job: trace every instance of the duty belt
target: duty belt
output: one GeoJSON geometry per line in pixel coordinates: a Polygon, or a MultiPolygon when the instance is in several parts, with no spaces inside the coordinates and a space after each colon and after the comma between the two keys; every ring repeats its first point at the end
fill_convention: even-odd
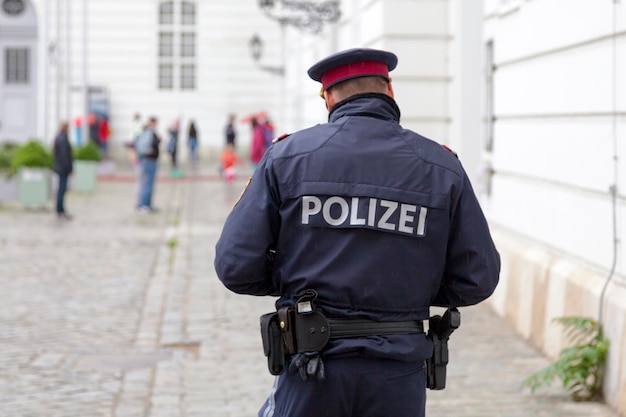
{"type": "Polygon", "coordinates": [[[290,354],[310,352],[318,352],[323,349],[330,339],[388,335],[399,334],[423,333],[423,323],[419,321],[381,322],[364,319],[337,319],[327,318],[318,310],[305,314],[299,314],[291,307],[283,307],[278,310],[278,322],[286,349],[286,352],[290,354]]]}

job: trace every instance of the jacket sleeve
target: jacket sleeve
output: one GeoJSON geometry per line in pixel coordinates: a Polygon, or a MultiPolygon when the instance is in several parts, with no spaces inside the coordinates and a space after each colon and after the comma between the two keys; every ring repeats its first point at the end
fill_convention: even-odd
{"type": "Polygon", "coordinates": [[[277,295],[277,290],[271,277],[272,265],[272,254],[280,225],[280,219],[278,211],[277,191],[273,184],[271,172],[268,162],[268,152],[257,167],[249,184],[227,218],[220,237],[216,245],[215,259],[214,264],[218,277],[227,288],[236,293],[256,295],[277,295]]]}
{"type": "Polygon", "coordinates": [[[491,237],[487,222],[465,172],[462,173],[459,192],[451,214],[451,224],[446,261],[446,265],[442,284],[431,305],[439,306],[466,306],[476,304],[488,298],[494,291],[499,281],[500,265],[500,258],[491,237]]]}

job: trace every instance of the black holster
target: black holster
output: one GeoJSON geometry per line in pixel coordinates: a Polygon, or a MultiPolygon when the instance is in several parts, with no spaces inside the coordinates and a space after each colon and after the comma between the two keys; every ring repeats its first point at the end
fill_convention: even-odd
{"type": "Polygon", "coordinates": [[[428,337],[433,341],[433,351],[432,355],[427,361],[427,388],[434,390],[440,390],[445,389],[447,372],[446,368],[449,360],[448,345],[449,336],[461,325],[460,317],[460,313],[457,308],[448,308],[443,316],[434,316],[429,319],[429,326],[428,337]]]}
{"type": "Polygon", "coordinates": [[[277,312],[274,312],[265,314],[260,317],[260,323],[263,347],[264,354],[267,358],[269,372],[273,375],[278,375],[282,373],[285,367],[286,359],[286,355],[285,348],[281,331],[277,312]]]}

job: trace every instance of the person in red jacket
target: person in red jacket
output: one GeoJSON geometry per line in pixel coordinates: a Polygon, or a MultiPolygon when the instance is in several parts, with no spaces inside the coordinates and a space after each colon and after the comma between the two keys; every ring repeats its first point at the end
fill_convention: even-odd
{"type": "Polygon", "coordinates": [[[252,138],[252,143],[250,156],[250,160],[255,168],[259,163],[263,157],[267,148],[265,142],[265,135],[263,126],[259,122],[256,117],[251,119],[253,137],[252,138]]]}
{"type": "Polygon", "coordinates": [[[109,124],[107,118],[102,118],[99,122],[98,128],[99,134],[98,133],[99,139],[100,150],[103,158],[106,158],[108,154],[108,140],[110,133],[109,124]]]}
{"type": "Polygon", "coordinates": [[[228,183],[232,183],[236,176],[236,164],[244,165],[244,161],[238,156],[234,149],[234,144],[228,143],[225,149],[221,155],[220,160],[222,164],[223,174],[226,179],[228,183]]]}

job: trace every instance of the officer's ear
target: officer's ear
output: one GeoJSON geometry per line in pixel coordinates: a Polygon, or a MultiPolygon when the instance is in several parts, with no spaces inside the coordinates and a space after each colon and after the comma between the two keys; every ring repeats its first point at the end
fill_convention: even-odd
{"type": "Polygon", "coordinates": [[[333,94],[329,90],[325,90],[323,93],[323,97],[326,104],[326,108],[330,111],[334,106],[337,102],[333,94]]]}

